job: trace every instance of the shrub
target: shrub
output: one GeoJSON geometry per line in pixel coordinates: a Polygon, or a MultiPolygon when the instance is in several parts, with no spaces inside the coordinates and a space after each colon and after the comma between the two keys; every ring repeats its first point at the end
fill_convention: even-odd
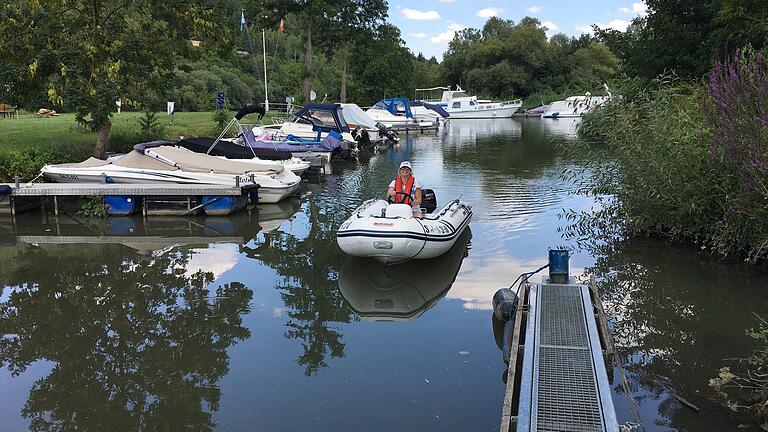
{"type": "Polygon", "coordinates": [[[14,176],[19,176],[22,181],[29,181],[38,175],[41,167],[47,164],[53,164],[66,162],[71,160],[73,156],[68,152],[62,148],[37,148],[33,147],[25,150],[16,150],[5,153],[0,153],[0,181],[12,181],[14,176]]]}
{"type": "Polygon", "coordinates": [[[681,84],[672,76],[665,76],[654,80],[626,79],[620,83],[617,93],[621,95],[585,117],[579,127],[579,134],[585,141],[584,146],[592,151],[588,156],[594,160],[586,189],[595,194],[607,194],[615,198],[603,204],[614,207],[602,213],[622,216],[621,228],[626,235],[658,234],[679,238],[687,238],[715,246],[722,252],[728,252],[730,248],[719,244],[717,223],[723,216],[722,202],[727,191],[722,188],[723,169],[717,164],[713,164],[709,154],[709,135],[704,126],[702,86],[681,84]],[[608,153],[610,162],[605,162],[594,149],[603,149],[608,153]]]}
{"type": "Polygon", "coordinates": [[[768,65],[762,56],[747,52],[738,52],[731,58],[723,62],[718,61],[711,72],[709,86],[711,102],[708,106],[708,116],[713,128],[711,155],[714,161],[726,167],[730,175],[729,188],[724,204],[727,210],[721,223],[722,230],[730,233],[733,238],[738,240],[737,247],[748,250],[749,258],[754,259],[768,258],[768,65]]]}

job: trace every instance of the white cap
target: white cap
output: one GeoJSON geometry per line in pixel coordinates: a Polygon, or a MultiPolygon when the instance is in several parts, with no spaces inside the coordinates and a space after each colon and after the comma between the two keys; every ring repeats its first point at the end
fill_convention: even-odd
{"type": "Polygon", "coordinates": [[[412,167],[410,162],[408,161],[404,161],[400,164],[399,168],[407,167],[408,169],[412,170],[412,167]]]}

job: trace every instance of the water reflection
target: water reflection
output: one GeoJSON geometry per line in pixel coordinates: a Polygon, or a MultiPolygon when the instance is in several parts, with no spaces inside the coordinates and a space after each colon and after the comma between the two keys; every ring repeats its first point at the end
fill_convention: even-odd
{"type": "Polygon", "coordinates": [[[339,358],[344,357],[344,345],[341,332],[334,325],[351,321],[351,314],[335,285],[339,252],[335,240],[334,232],[345,216],[341,213],[322,207],[327,204],[318,199],[318,195],[310,195],[307,204],[309,217],[304,221],[306,228],[287,231],[278,230],[263,233],[263,240],[253,246],[244,246],[244,254],[262,262],[276,271],[280,278],[275,288],[281,291],[281,297],[289,318],[286,324],[285,338],[300,340],[303,352],[296,361],[304,367],[306,376],[314,375],[320,369],[327,366],[326,357],[339,358]]]}
{"type": "Polygon", "coordinates": [[[177,270],[186,268],[190,254],[184,247],[177,247],[170,253],[141,256],[107,244],[78,245],[20,244],[2,251],[3,259],[13,262],[13,266],[0,266],[0,286],[4,286],[0,300],[0,365],[16,377],[38,361],[54,362],[51,371],[32,384],[21,412],[33,430],[163,430],[182,428],[200,430],[213,430],[212,414],[218,410],[221,395],[218,382],[229,370],[228,348],[251,335],[241,324],[241,315],[247,308],[253,292],[240,282],[211,287],[213,274],[199,271],[189,275],[177,270]]]}
{"type": "Polygon", "coordinates": [[[386,265],[374,260],[348,257],[341,268],[338,283],[340,292],[356,315],[366,320],[379,321],[410,321],[420,316],[444,296],[451,287],[464,259],[468,253],[468,244],[471,238],[471,232],[468,228],[462,234],[452,248],[444,255],[428,260],[416,260],[393,266],[386,265]]]}
{"type": "Polygon", "coordinates": [[[626,362],[624,367],[633,385],[633,395],[640,403],[648,418],[658,424],[681,427],[691,430],[734,430],[738,424],[723,408],[712,403],[705,395],[712,394],[707,381],[716,375],[716,370],[729,363],[724,359],[748,355],[752,349],[752,342],[745,334],[745,329],[756,326],[755,314],[766,315],[768,308],[763,292],[768,283],[768,277],[755,269],[746,269],[714,259],[693,249],[666,244],[657,240],[638,240],[619,244],[598,259],[595,266],[586,270],[598,277],[598,287],[612,321],[616,345],[626,362]],[[675,393],[703,408],[700,413],[695,413],[675,399],[675,393]]]}

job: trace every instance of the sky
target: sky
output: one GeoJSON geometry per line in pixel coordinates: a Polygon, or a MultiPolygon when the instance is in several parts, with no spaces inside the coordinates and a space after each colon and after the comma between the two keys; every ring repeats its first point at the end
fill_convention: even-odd
{"type": "Polygon", "coordinates": [[[427,58],[434,56],[440,60],[455,32],[467,28],[481,28],[489,17],[494,16],[505,19],[511,19],[516,23],[526,16],[538,18],[549,30],[547,34],[565,33],[570,36],[578,36],[582,33],[591,33],[593,24],[624,31],[633,18],[646,14],[646,5],[640,0],[421,0],[417,1],[397,0],[390,0],[389,21],[400,28],[404,40],[414,54],[423,53],[427,58]]]}

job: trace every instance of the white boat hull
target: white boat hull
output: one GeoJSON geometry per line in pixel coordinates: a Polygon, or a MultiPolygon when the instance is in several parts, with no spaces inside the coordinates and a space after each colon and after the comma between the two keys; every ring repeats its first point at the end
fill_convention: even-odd
{"type": "Polygon", "coordinates": [[[165,184],[169,183],[184,184],[211,184],[229,186],[247,186],[255,183],[260,185],[258,192],[258,203],[277,203],[294,192],[299,188],[301,181],[299,177],[292,173],[283,180],[267,176],[234,175],[222,174],[190,173],[177,171],[145,170],[126,171],[115,169],[76,168],[72,167],[60,168],[54,165],[43,166],[42,172],[45,177],[55,182],[66,183],[103,183],[108,182],[122,184],[165,184]]]}
{"type": "Polygon", "coordinates": [[[337,241],[341,249],[346,253],[353,256],[374,258],[387,263],[398,263],[413,259],[426,259],[442,255],[450,249],[470,222],[472,211],[470,206],[457,200],[449,203],[438,212],[426,215],[421,219],[410,217],[410,207],[402,204],[388,204],[382,200],[371,200],[362,205],[342,224],[337,233],[337,241]]]}
{"type": "Polygon", "coordinates": [[[483,105],[478,105],[478,108],[469,110],[459,111],[452,111],[447,109],[451,119],[480,119],[503,118],[510,118],[518,110],[519,106],[512,105],[500,107],[490,107],[484,108],[483,105]]]}

